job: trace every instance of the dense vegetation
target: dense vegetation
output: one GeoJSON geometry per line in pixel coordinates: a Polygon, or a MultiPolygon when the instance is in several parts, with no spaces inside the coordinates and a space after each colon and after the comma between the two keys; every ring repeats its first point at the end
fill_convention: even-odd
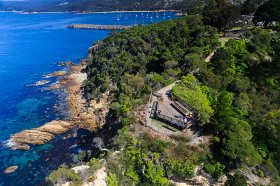
{"type": "Polygon", "coordinates": [[[113,0],[70,0],[64,2],[68,2],[63,4],[64,1],[56,0],[49,0],[45,1],[39,0],[34,3],[34,1],[24,1],[24,2],[13,0],[15,1],[8,1],[0,2],[0,10],[13,10],[38,11],[92,11],[90,12],[97,11],[119,11],[128,10],[132,11],[143,10],[161,10],[165,9],[170,10],[175,10],[186,11],[190,6],[193,0],[169,0],[165,1],[159,0],[121,0],[117,1],[113,0]]]}
{"type": "MultiPolygon", "coordinates": [[[[221,148],[220,154],[232,160],[232,165],[243,163],[254,165],[262,163],[266,166],[271,165],[271,161],[274,161],[274,165],[279,169],[277,148],[271,148],[270,142],[276,142],[277,130],[273,138],[270,138],[262,132],[273,126],[277,128],[277,123],[269,124],[269,118],[275,121],[279,107],[278,102],[280,94],[278,87],[279,82],[279,78],[277,70],[279,56],[279,33],[274,33],[269,30],[256,29],[247,35],[250,40],[245,39],[237,40],[229,40],[224,47],[218,49],[209,66],[208,70],[202,75],[200,75],[200,80],[212,90],[211,96],[211,100],[218,100],[211,105],[215,111],[211,124],[219,134],[220,139],[215,146],[221,148]]],[[[272,166],[270,171],[276,174],[274,166],[272,166]]]]}
{"type": "Polygon", "coordinates": [[[261,5],[257,10],[254,15],[255,15],[254,21],[263,21],[265,26],[268,26],[272,21],[276,21],[279,22],[280,20],[280,1],[276,0],[271,0],[261,4],[261,5]]]}
{"type": "MultiPolygon", "coordinates": [[[[124,154],[119,156],[108,154],[107,161],[110,172],[108,182],[112,185],[130,185],[133,183],[151,185],[168,185],[169,181],[166,176],[176,175],[182,178],[188,178],[193,176],[195,167],[206,159],[206,155],[209,150],[206,146],[204,150],[199,148],[188,146],[186,137],[174,137],[176,144],[155,139],[147,134],[141,134],[142,137],[134,137],[134,132],[128,129],[128,125],[132,123],[135,119],[132,115],[134,109],[144,104],[151,90],[154,90],[169,84],[189,73],[199,73],[205,71],[207,66],[203,59],[219,45],[216,29],[204,25],[200,16],[189,16],[175,20],[151,25],[146,27],[141,26],[122,32],[113,32],[110,37],[96,43],[98,49],[94,52],[94,56],[93,60],[89,62],[87,69],[88,79],[85,83],[85,93],[87,98],[91,99],[102,98],[103,94],[108,94],[111,105],[111,117],[115,118],[114,121],[120,121],[124,127],[114,141],[115,150],[119,150],[124,154]]],[[[186,76],[183,82],[182,86],[188,84],[194,88],[200,95],[198,102],[204,104],[203,106],[198,105],[197,109],[201,111],[201,118],[205,123],[209,120],[213,112],[204,89],[197,84],[195,76],[186,76]]],[[[214,175],[221,175],[225,167],[215,160],[209,161],[208,167],[215,166],[210,171],[214,175]]],[[[196,94],[196,91],[190,94],[196,94]]]]}
{"type": "MultiPolygon", "coordinates": [[[[224,24],[218,24],[217,29],[207,25],[215,26],[215,22],[220,20],[207,20],[205,16],[195,15],[147,26],[139,26],[123,32],[112,32],[110,37],[96,43],[98,47],[94,52],[94,58],[88,62],[87,72],[88,78],[84,85],[86,98],[91,99],[106,97],[111,104],[109,118],[122,126],[110,145],[111,150],[106,156],[108,172],[107,182],[110,186],[117,185],[170,185],[169,178],[175,176],[185,180],[195,175],[195,166],[203,165],[203,170],[216,179],[229,172],[234,171],[225,184],[229,186],[238,185],[247,185],[243,172],[249,169],[261,178],[270,177],[273,185],[279,185],[280,157],[280,101],[280,76],[279,72],[280,62],[280,35],[277,25],[271,29],[260,28],[244,29],[239,39],[229,39],[224,45],[220,45],[217,30],[224,31],[230,28],[228,19],[220,19],[224,24]],[[146,103],[148,95],[153,91],[178,80],[182,82],[173,88],[172,93],[194,107],[199,113],[198,124],[203,124],[205,134],[211,136],[210,143],[206,145],[190,146],[187,136],[169,136],[167,140],[146,131],[141,131],[141,127],[136,125],[136,117],[134,111],[146,103]],[[215,53],[209,64],[204,61],[205,57],[216,49],[215,53]]],[[[210,4],[193,10],[202,10],[201,14],[211,7],[210,13],[214,14],[214,9],[221,9],[220,3],[226,3],[221,0],[213,0],[210,4]]],[[[60,169],[66,178],[76,181],[76,176],[71,173],[66,173],[60,169]]],[[[268,15],[270,20],[276,19],[274,14],[268,15]]]]}
{"type": "MultiPolygon", "coordinates": [[[[257,167],[258,174],[264,176],[270,176],[277,178],[280,167],[278,161],[279,155],[277,139],[279,139],[278,119],[279,115],[279,75],[277,70],[279,59],[279,47],[280,35],[270,30],[256,29],[247,32],[241,40],[230,39],[223,47],[218,48],[210,63],[206,64],[203,58],[218,46],[217,32],[211,27],[204,25],[200,16],[189,16],[173,21],[160,23],[146,27],[139,27],[120,33],[113,32],[110,37],[97,43],[99,47],[93,60],[89,65],[87,70],[89,78],[85,85],[88,98],[95,98],[109,90],[112,103],[111,108],[114,115],[119,117],[122,122],[129,120],[129,111],[136,105],[140,103],[150,90],[159,88],[182,77],[182,84],[174,88],[173,92],[197,109],[201,113],[200,123],[206,123],[214,137],[211,155],[208,159],[205,170],[213,175],[220,175],[225,166],[228,170],[237,168],[243,165],[257,167]],[[194,75],[186,75],[190,73],[194,75]]],[[[134,170],[141,165],[135,164],[134,170]]],[[[176,172],[179,176],[183,174],[176,172]]]]}
{"type": "Polygon", "coordinates": [[[199,83],[196,78],[192,75],[187,75],[182,78],[182,81],[180,85],[174,87],[172,91],[172,94],[177,97],[181,98],[185,103],[187,103],[196,109],[199,113],[199,120],[204,123],[209,122],[210,119],[214,112],[210,105],[210,102],[207,97],[207,90],[208,88],[204,86],[200,86],[199,83]]]}
{"type": "Polygon", "coordinates": [[[176,136],[176,143],[172,142],[167,142],[157,137],[153,137],[147,133],[142,133],[136,139],[135,135],[135,131],[129,130],[128,125],[122,128],[119,134],[114,140],[115,149],[119,150],[119,154],[108,154],[107,161],[110,174],[115,176],[114,182],[118,185],[157,185],[161,186],[172,185],[168,178],[175,176],[185,179],[191,178],[195,172],[195,167],[204,160],[206,159],[206,155],[209,149],[206,148],[203,150],[197,147],[190,146],[185,142],[188,142],[188,138],[176,136]]]}
{"type": "Polygon", "coordinates": [[[145,95],[149,94],[152,89],[159,88],[176,80],[183,75],[201,68],[205,68],[206,64],[203,62],[203,58],[211,52],[218,44],[217,31],[209,26],[204,26],[200,17],[196,16],[190,16],[175,20],[151,25],[147,27],[144,26],[136,27],[122,33],[114,32],[106,39],[97,43],[98,49],[94,54],[94,59],[89,64],[87,69],[88,79],[85,83],[86,98],[96,98],[109,90],[112,103],[112,107],[118,114],[122,114],[131,109],[132,105],[145,95]]]}

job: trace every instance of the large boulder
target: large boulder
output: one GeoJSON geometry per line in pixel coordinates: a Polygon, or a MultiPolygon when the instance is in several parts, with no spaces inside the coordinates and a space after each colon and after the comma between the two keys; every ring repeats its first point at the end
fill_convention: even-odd
{"type": "Polygon", "coordinates": [[[10,166],[12,167],[7,167],[9,168],[5,169],[4,173],[9,174],[15,172],[18,168],[18,166],[10,166]]]}

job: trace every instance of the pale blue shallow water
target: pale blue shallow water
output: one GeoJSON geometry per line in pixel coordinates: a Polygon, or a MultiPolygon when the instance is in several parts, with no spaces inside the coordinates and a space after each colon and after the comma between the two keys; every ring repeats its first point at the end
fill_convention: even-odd
{"type": "MultiPolygon", "coordinates": [[[[28,151],[12,151],[5,146],[9,136],[22,130],[34,128],[54,119],[61,119],[69,117],[65,99],[65,94],[61,91],[50,91],[45,88],[50,84],[42,86],[29,86],[36,82],[43,79],[43,75],[55,71],[64,69],[64,67],[59,67],[57,62],[66,61],[71,61],[78,63],[80,59],[86,56],[88,47],[94,42],[106,37],[110,31],[98,30],[99,31],[90,30],[76,30],[66,29],[66,25],[77,23],[108,24],[123,24],[127,25],[138,24],[147,24],[154,22],[171,19],[175,17],[174,13],[140,13],[130,13],[84,14],[62,13],[23,14],[8,12],[0,12],[0,145],[0,186],[6,186],[44,185],[43,181],[50,171],[56,169],[62,163],[71,163],[73,153],[68,148],[75,143],[75,141],[60,139],[67,134],[59,136],[54,140],[48,144],[38,147],[33,147],[28,151]],[[19,165],[19,170],[9,175],[3,173],[4,169],[14,165],[19,165]]],[[[54,78],[51,78],[52,83],[58,81],[54,78]]]]}

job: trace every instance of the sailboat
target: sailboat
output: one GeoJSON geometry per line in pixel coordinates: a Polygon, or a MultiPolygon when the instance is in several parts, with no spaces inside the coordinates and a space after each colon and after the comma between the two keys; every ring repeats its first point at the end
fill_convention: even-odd
{"type": "Polygon", "coordinates": [[[138,19],[138,14],[136,14],[135,17],[135,24],[136,26],[137,17],[138,19]]]}

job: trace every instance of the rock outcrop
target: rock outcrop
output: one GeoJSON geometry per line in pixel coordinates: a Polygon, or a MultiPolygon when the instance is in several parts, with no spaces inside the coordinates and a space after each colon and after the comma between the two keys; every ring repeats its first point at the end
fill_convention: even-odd
{"type": "Polygon", "coordinates": [[[73,66],[74,64],[74,63],[69,61],[67,62],[60,62],[59,61],[58,66],[73,66]]]}
{"type": "Polygon", "coordinates": [[[44,78],[48,78],[52,77],[63,76],[67,75],[69,73],[66,71],[57,71],[55,72],[50,74],[44,75],[44,78]]]}
{"type": "Polygon", "coordinates": [[[71,116],[68,120],[64,121],[51,121],[40,127],[29,130],[25,130],[11,136],[11,140],[13,145],[11,145],[11,149],[16,150],[20,149],[23,150],[28,150],[30,147],[30,145],[41,145],[46,143],[54,139],[57,134],[63,133],[75,126],[89,130],[95,130],[102,127],[105,123],[105,119],[108,112],[108,108],[107,97],[109,96],[104,95],[104,99],[99,101],[91,101],[90,103],[83,97],[82,86],[83,82],[87,79],[86,73],[82,73],[82,71],[86,66],[85,62],[83,62],[79,65],[75,66],[68,64],[67,65],[70,70],[70,74],[66,77],[65,75],[69,73],[65,71],[58,71],[51,74],[47,75],[47,77],[57,76],[65,76],[65,77],[61,77],[59,82],[48,88],[52,89],[61,88],[65,88],[68,94],[68,106],[70,110],[71,116]]]}
{"type": "Polygon", "coordinates": [[[105,124],[105,118],[108,112],[108,105],[107,101],[106,96],[101,100],[97,103],[96,101],[92,101],[89,103],[83,96],[82,87],[82,83],[87,79],[87,75],[85,73],[81,73],[81,69],[85,69],[85,61],[81,64],[76,66],[71,67],[72,74],[71,74],[62,81],[68,82],[68,86],[65,87],[68,93],[68,104],[72,118],[72,121],[80,128],[84,128],[88,130],[95,130],[101,127],[105,124]]]}
{"type": "Polygon", "coordinates": [[[73,127],[73,123],[68,121],[52,121],[38,128],[36,128],[29,130],[25,130],[15,134],[11,136],[11,138],[14,143],[11,148],[14,150],[18,150],[19,149],[23,150],[27,150],[31,147],[28,145],[41,145],[52,140],[55,136],[55,135],[63,133],[73,127]]]}
{"type": "Polygon", "coordinates": [[[18,168],[18,166],[10,166],[12,167],[8,167],[4,172],[4,173],[9,174],[15,172],[18,168]]]}
{"type": "Polygon", "coordinates": [[[38,81],[34,84],[32,85],[36,86],[40,86],[50,83],[50,81],[46,80],[40,80],[42,81],[38,81]]]}

